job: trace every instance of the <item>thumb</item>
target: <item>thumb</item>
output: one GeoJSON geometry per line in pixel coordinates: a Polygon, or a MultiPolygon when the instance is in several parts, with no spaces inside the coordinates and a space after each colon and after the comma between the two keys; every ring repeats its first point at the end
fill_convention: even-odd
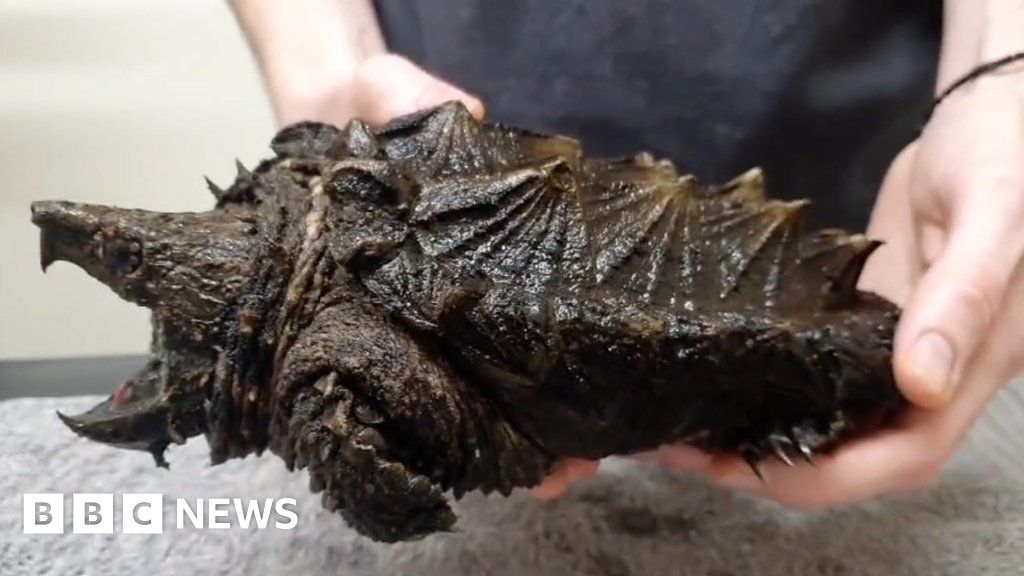
{"type": "Polygon", "coordinates": [[[894,356],[895,377],[904,395],[913,403],[923,407],[936,408],[944,405],[954,394],[966,364],[989,330],[1002,303],[1007,286],[1024,250],[1024,234],[1020,231],[1018,210],[1008,210],[1006,204],[994,200],[1003,195],[993,191],[986,195],[975,194],[956,216],[942,252],[920,281],[905,308],[896,337],[894,356]]]}
{"type": "Polygon", "coordinates": [[[378,125],[383,124],[398,116],[439,105],[445,102],[454,100],[461,101],[476,118],[483,118],[484,106],[479,99],[428,73],[404,57],[391,54],[384,54],[366,59],[356,70],[352,86],[352,95],[357,116],[368,123],[378,125]]]}

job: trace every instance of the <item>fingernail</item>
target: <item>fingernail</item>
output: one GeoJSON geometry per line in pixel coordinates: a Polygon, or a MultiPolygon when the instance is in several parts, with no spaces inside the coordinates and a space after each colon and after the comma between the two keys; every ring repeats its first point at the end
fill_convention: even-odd
{"type": "Polygon", "coordinates": [[[931,391],[944,398],[948,398],[952,391],[951,373],[954,359],[953,350],[948,340],[940,334],[933,332],[925,332],[915,341],[910,352],[911,365],[923,384],[931,391]]]}

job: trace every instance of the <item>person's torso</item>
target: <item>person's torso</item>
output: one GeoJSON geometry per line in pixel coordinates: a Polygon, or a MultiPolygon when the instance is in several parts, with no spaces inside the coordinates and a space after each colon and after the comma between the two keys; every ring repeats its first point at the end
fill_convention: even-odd
{"type": "Polygon", "coordinates": [[[714,2],[670,0],[519,0],[377,0],[377,9],[389,48],[483,99],[491,118],[502,122],[579,138],[591,156],[623,156],[643,150],[674,160],[680,168],[708,182],[722,182],[757,164],[766,170],[771,194],[782,197],[808,197],[816,200],[811,216],[815,224],[863,226],[887,163],[913,137],[932,94],[938,55],[941,3],[933,0],[718,0],[714,2]]]}

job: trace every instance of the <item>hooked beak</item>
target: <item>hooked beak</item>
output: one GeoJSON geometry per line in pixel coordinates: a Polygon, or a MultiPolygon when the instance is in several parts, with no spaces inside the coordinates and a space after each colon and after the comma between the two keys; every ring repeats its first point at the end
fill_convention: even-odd
{"type": "Polygon", "coordinates": [[[228,212],[165,213],[56,201],[33,202],[31,221],[41,229],[41,263],[44,269],[58,259],[73,263],[129,301],[153,309],[154,356],[147,367],[123,383],[111,397],[88,411],[74,416],[59,414],[62,421],[78,435],[117,447],[150,451],[159,466],[167,466],[163,453],[170,443],[184,443],[186,438],[205,432],[205,376],[212,371],[212,356],[222,334],[222,318],[247,287],[255,266],[253,256],[261,240],[253,220],[228,212]]]}
{"type": "Polygon", "coordinates": [[[44,272],[54,261],[61,260],[73,262],[82,262],[92,257],[94,237],[99,230],[99,219],[96,215],[65,202],[43,202],[33,202],[31,207],[33,223],[41,229],[41,265],[44,272]]]}
{"type": "Polygon", "coordinates": [[[77,265],[90,275],[107,285],[128,300],[145,304],[147,294],[139,293],[133,285],[132,276],[142,264],[142,245],[131,233],[127,224],[134,224],[138,218],[135,211],[120,210],[115,208],[66,202],[42,201],[32,203],[32,220],[40,229],[41,265],[44,271],[55,261],[63,260],[77,265]]]}
{"type": "Polygon", "coordinates": [[[244,288],[253,271],[253,254],[259,241],[253,223],[235,214],[219,212],[191,213],[164,213],[58,201],[39,201],[32,204],[32,222],[40,228],[41,263],[44,270],[55,261],[62,260],[74,264],[110,288],[125,300],[159,311],[169,320],[186,327],[189,332],[198,332],[220,317],[244,288]]]}
{"type": "Polygon", "coordinates": [[[62,422],[80,436],[120,448],[150,451],[159,467],[169,467],[164,457],[164,452],[174,439],[169,427],[169,401],[164,395],[159,361],[152,361],[142,371],[127,380],[107,399],[86,412],[73,416],[57,413],[62,422]]]}

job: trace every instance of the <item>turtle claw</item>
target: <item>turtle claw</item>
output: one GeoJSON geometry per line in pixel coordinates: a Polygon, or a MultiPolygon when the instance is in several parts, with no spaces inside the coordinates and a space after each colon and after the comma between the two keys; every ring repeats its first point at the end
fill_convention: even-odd
{"type": "Polygon", "coordinates": [[[774,455],[782,462],[789,467],[794,467],[795,464],[787,453],[786,449],[783,445],[783,441],[788,441],[788,439],[781,439],[778,437],[773,435],[768,438],[767,442],[771,448],[774,455]]]}
{"type": "Polygon", "coordinates": [[[761,463],[766,457],[773,457],[790,468],[796,466],[795,458],[798,456],[809,465],[815,466],[814,456],[815,456],[813,432],[799,426],[794,426],[768,434],[764,436],[745,443],[739,447],[738,453],[760,480],[765,481],[765,475],[761,463]]]}
{"type": "Polygon", "coordinates": [[[753,446],[749,446],[741,451],[741,456],[757,478],[762,482],[766,482],[765,476],[760,464],[760,463],[763,458],[763,454],[761,450],[753,446]]]}
{"type": "Polygon", "coordinates": [[[815,466],[814,455],[813,451],[809,447],[802,443],[797,441],[793,444],[796,446],[799,453],[805,462],[811,466],[815,466]]]}

